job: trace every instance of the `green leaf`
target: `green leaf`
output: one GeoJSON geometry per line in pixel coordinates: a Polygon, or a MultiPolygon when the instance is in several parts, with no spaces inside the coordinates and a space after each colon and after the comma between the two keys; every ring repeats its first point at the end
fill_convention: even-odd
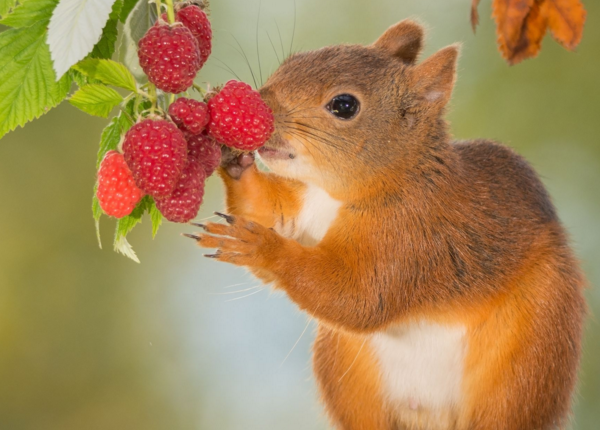
{"type": "Polygon", "coordinates": [[[95,221],[96,234],[98,242],[100,249],[102,249],[101,237],[100,232],[100,227],[99,222],[103,212],[100,206],[99,201],[96,195],[97,191],[97,183],[94,187],[94,192],[92,206],[93,217],[95,221]]]}
{"type": "Polygon", "coordinates": [[[139,264],[140,261],[135,252],[125,237],[120,237],[115,239],[114,246],[114,250],[122,254],[139,264]]]}
{"type": "Polygon", "coordinates": [[[16,0],[0,0],[0,15],[1,17],[5,17],[11,9],[15,6],[16,2],[16,0]]]}
{"type": "Polygon", "coordinates": [[[37,118],[60,103],[66,96],[70,88],[72,76],[64,76],[60,81],[56,82],[48,47],[45,42],[46,32],[46,22],[39,22],[33,26],[25,28],[11,29],[0,33],[0,137],[19,126],[23,126],[27,122],[37,118]]]}
{"type": "Polygon", "coordinates": [[[87,56],[93,49],[103,34],[103,29],[108,22],[114,3],[118,0],[60,0],[53,12],[48,27],[47,42],[50,48],[54,69],[58,77],[62,77],[73,65],[87,56]]]}
{"type": "Polygon", "coordinates": [[[100,147],[98,152],[96,168],[98,170],[101,162],[108,151],[112,150],[116,150],[120,141],[122,133],[121,123],[119,117],[114,117],[109,124],[103,131],[101,136],[100,147]]]}
{"type": "Polygon", "coordinates": [[[123,6],[123,0],[118,0],[113,4],[109,19],[102,32],[101,38],[92,50],[91,57],[98,58],[110,59],[115,51],[115,46],[118,35],[118,26],[119,18],[121,14],[123,6]]]}
{"type": "Polygon", "coordinates": [[[124,3],[122,8],[121,11],[119,19],[120,19],[121,23],[125,23],[129,15],[136,5],[139,0],[124,0],[124,3]]]}
{"type": "Polygon", "coordinates": [[[145,196],[136,207],[131,214],[118,220],[117,222],[114,245],[114,250],[121,253],[136,262],[140,262],[131,246],[126,239],[127,234],[141,221],[143,214],[150,210],[151,206],[154,204],[150,196],[145,196]]]}
{"type": "Polygon", "coordinates": [[[78,62],[73,68],[90,78],[103,82],[105,84],[112,85],[129,90],[133,92],[137,92],[137,89],[134,77],[125,66],[115,61],[106,59],[88,59],[78,62]]]}
{"type": "Polygon", "coordinates": [[[91,84],[101,84],[102,82],[98,80],[92,79],[86,76],[80,72],[72,68],[68,71],[68,73],[71,77],[72,81],[73,81],[79,86],[77,87],[82,87],[91,84]]]}
{"type": "Polygon", "coordinates": [[[152,235],[153,239],[155,237],[162,222],[162,215],[156,206],[154,201],[153,201],[149,211],[152,223],[152,235]]]}
{"type": "Polygon", "coordinates": [[[21,28],[30,26],[42,22],[44,26],[48,24],[53,12],[59,1],[60,0],[23,0],[13,11],[11,14],[0,20],[0,24],[15,28],[21,28]]]}
{"type": "Polygon", "coordinates": [[[143,214],[147,212],[153,203],[151,196],[145,196],[138,204],[134,209],[130,215],[124,217],[119,219],[117,223],[116,238],[121,237],[125,237],[137,224],[141,222],[143,214]]]}
{"type": "Polygon", "coordinates": [[[76,93],[72,95],[69,101],[72,105],[89,114],[107,118],[113,108],[123,101],[123,97],[113,89],[101,84],[91,84],[80,88],[76,93]]]}

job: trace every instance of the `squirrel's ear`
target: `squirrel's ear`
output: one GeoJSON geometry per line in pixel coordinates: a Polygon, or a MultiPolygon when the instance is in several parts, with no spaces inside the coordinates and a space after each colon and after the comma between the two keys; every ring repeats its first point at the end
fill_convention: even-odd
{"type": "Polygon", "coordinates": [[[442,107],[446,105],[450,99],[454,85],[456,73],[457,60],[460,52],[460,44],[455,44],[442,49],[415,67],[413,71],[416,84],[416,89],[424,101],[429,104],[434,104],[442,107]]]}
{"type": "Polygon", "coordinates": [[[414,21],[408,20],[404,20],[387,29],[385,33],[372,45],[375,47],[384,50],[390,55],[398,58],[408,64],[413,64],[421,51],[424,34],[424,30],[422,26],[414,21]]]}

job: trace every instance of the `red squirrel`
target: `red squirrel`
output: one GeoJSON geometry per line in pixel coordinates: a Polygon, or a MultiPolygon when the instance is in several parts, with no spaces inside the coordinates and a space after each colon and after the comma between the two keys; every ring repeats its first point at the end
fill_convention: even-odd
{"type": "Polygon", "coordinates": [[[258,154],[270,172],[257,169],[253,154],[236,155],[225,149],[220,173],[226,188],[226,223],[197,224],[206,231],[193,237],[201,247],[218,249],[207,257],[248,268],[258,278],[286,292],[290,299],[319,322],[314,349],[314,372],[329,418],[337,429],[520,430],[563,429],[567,425],[579,361],[585,304],[582,292],[585,282],[548,194],[532,167],[511,149],[489,140],[453,141],[443,116],[455,82],[458,46],[448,46],[418,64],[423,38],[423,27],[407,19],[391,27],[372,46],[341,45],[295,54],[285,60],[259,92],[275,114],[276,132],[258,154]]]}

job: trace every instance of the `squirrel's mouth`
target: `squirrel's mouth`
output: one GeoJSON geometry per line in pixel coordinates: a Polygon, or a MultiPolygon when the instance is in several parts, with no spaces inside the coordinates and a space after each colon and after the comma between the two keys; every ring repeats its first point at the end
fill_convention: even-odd
{"type": "Polygon", "coordinates": [[[294,148],[288,143],[280,137],[274,137],[265,145],[258,149],[258,153],[261,158],[268,159],[294,159],[296,156],[294,148]]]}

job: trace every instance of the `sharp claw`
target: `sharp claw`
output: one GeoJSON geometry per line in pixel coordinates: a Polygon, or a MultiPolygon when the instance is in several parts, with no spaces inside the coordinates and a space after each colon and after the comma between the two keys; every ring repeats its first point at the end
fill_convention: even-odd
{"type": "Polygon", "coordinates": [[[202,229],[206,230],[206,225],[201,223],[197,223],[191,222],[188,224],[195,226],[202,228],[202,229]]]}
{"type": "Polygon", "coordinates": [[[200,240],[200,237],[196,235],[184,233],[182,233],[182,237],[183,236],[193,239],[197,241],[200,240]]]}
{"type": "Polygon", "coordinates": [[[214,212],[214,214],[225,219],[229,224],[233,224],[234,220],[234,217],[229,215],[224,214],[219,212],[214,212]]]}
{"type": "Polygon", "coordinates": [[[220,254],[218,253],[214,253],[216,254],[205,254],[202,256],[209,258],[217,258],[220,254]]]}

